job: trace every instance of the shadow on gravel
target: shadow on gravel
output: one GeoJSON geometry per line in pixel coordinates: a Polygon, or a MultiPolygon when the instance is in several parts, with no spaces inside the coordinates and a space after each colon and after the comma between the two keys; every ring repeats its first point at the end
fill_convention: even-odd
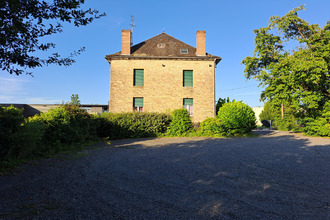
{"type": "Polygon", "coordinates": [[[115,140],[109,145],[90,151],[90,155],[64,164],[55,165],[31,170],[27,169],[24,173],[14,176],[0,177],[0,217],[13,217],[13,214],[6,215],[2,213],[17,213],[17,207],[28,207],[32,201],[37,205],[38,213],[31,214],[31,209],[24,212],[23,218],[43,218],[48,217],[59,218],[112,218],[129,219],[133,218],[162,219],[206,219],[210,218],[231,219],[326,219],[329,215],[329,194],[330,190],[329,171],[330,139],[308,138],[290,133],[264,132],[257,138],[154,138],[130,140],[115,140]],[[43,208],[50,201],[57,207],[43,208]]]}
{"type": "Polygon", "coordinates": [[[273,131],[260,131],[260,137],[254,138],[181,138],[167,139],[129,140],[117,144],[128,147],[135,150],[125,152],[133,157],[125,159],[123,164],[119,162],[120,166],[126,166],[127,180],[137,181],[144,186],[134,186],[131,190],[140,195],[152,195],[153,200],[162,201],[166,204],[172,204],[177,210],[193,210],[194,216],[205,217],[252,218],[311,218],[315,217],[324,218],[328,217],[329,199],[329,153],[330,141],[325,139],[313,139],[286,132],[278,135],[273,131]],[[153,191],[154,186],[157,190],[153,191]]]}

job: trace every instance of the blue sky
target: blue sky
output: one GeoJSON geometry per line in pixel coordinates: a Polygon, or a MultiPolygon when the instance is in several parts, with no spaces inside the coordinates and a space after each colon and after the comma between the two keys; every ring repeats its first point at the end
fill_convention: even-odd
{"type": "Polygon", "coordinates": [[[299,13],[301,17],[311,23],[324,26],[330,18],[330,0],[307,0],[303,1],[293,0],[238,0],[234,1],[224,0],[206,0],[202,1],[192,0],[172,0],[162,1],[142,0],[138,1],[130,0],[113,1],[107,0],[87,0],[83,8],[91,7],[105,13],[108,15],[85,27],[76,28],[71,24],[65,24],[63,33],[50,36],[44,39],[45,42],[50,41],[56,44],[55,52],[65,55],[85,45],[86,51],[76,58],[76,63],[68,67],[61,67],[52,65],[32,70],[34,77],[24,75],[16,76],[0,70],[0,103],[56,104],[70,100],[71,94],[78,94],[82,104],[108,104],[109,97],[110,67],[104,56],[121,50],[121,29],[129,29],[130,15],[134,16],[136,26],[133,33],[134,45],[161,33],[164,27],[166,33],[192,46],[196,47],[196,30],[206,30],[206,49],[208,53],[224,58],[217,66],[216,73],[216,99],[228,97],[232,99],[241,100],[251,106],[263,106],[263,102],[259,102],[260,94],[263,89],[258,87],[258,82],[254,80],[246,80],[243,73],[244,67],[240,62],[247,56],[251,56],[254,48],[254,37],[253,30],[266,26],[270,17],[276,15],[283,16],[290,10],[305,3],[306,10],[299,13]]]}

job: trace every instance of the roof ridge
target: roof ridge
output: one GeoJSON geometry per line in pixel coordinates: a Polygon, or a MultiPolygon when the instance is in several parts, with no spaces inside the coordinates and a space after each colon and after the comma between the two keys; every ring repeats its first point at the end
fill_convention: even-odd
{"type": "Polygon", "coordinates": [[[149,41],[161,35],[166,35],[172,38],[177,41],[179,41],[179,42],[194,48],[195,49],[197,48],[195,47],[194,47],[174,37],[164,32],[161,33],[155,36],[143,41],[131,46],[131,48],[142,43],[149,41]]]}

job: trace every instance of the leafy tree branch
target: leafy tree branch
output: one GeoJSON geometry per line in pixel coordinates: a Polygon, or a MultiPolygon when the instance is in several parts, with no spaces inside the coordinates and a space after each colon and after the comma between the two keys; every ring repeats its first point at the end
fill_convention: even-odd
{"type": "Polygon", "coordinates": [[[20,75],[21,73],[32,74],[28,69],[39,67],[45,65],[54,64],[68,66],[76,61],[72,58],[85,50],[84,46],[78,50],[73,52],[69,57],[61,57],[59,53],[53,53],[45,59],[33,54],[38,51],[46,51],[55,48],[55,44],[51,42],[43,43],[39,42],[42,37],[62,32],[63,28],[62,23],[73,23],[76,27],[85,26],[97,19],[105,15],[104,13],[100,14],[99,11],[91,9],[83,10],[80,6],[84,4],[84,0],[55,0],[51,1],[31,0],[4,0],[0,2],[0,68],[12,74],[20,75]]]}

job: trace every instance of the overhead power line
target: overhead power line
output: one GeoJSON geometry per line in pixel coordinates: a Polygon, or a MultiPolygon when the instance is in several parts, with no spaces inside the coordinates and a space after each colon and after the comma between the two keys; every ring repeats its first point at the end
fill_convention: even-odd
{"type": "Polygon", "coordinates": [[[220,92],[225,91],[237,90],[251,87],[258,86],[258,84],[255,84],[253,85],[242,87],[235,88],[223,90],[219,90],[220,92]]]}

